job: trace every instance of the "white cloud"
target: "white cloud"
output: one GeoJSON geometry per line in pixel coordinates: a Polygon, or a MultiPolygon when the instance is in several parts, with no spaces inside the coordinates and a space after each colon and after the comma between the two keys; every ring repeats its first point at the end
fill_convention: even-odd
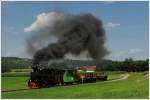
{"type": "Polygon", "coordinates": [[[14,35],[18,35],[20,32],[18,30],[17,31],[15,27],[11,26],[10,28],[9,26],[7,30],[6,28],[6,32],[14,35]]]}
{"type": "Polygon", "coordinates": [[[139,58],[141,57],[137,55],[141,55],[142,51],[142,49],[138,48],[131,48],[131,49],[120,51],[113,52],[108,56],[105,58],[116,60],[124,60],[126,58],[132,57],[132,58],[137,59],[137,57],[139,58]],[[135,57],[136,57],[136,58],[135,58],[135,57]]]}
{"type": "Polygon", "coordinates": [[[108,22],[105,26],[107,27],[105,28],[110,28],[119,27],[120,25],[120,23],[108,22]]]}
{"type": "Polygon", "coordinates": [[[54,22],[59,20],[63,20],[61,19],[65,17],[64,16],[62,13],[53,12],[49,12],[51,13],[42,13],[38,15],[36,21],[35,21],[28,27],[24,28],[24,32],[35,32],[40,30],[52,28],[54,22]]]}
{"type": "Polygon", "coordinates": [[[129,50],[129,54],[133,54],[142,52],[142,50],[138,48],[134,48],[129,50]]]}
{"type": "Polygon", "coordinates": [[[19,47],[21,48],[16,48],[12,50],[9,50],[2,53],[4,53],[3,56],[10,57],[10,56],[15,57],[27,58],[31,58],[31,56],[27,54],[25,47],[19,47]]]}
{"type": "Polygon", "coordinates": [[[15,34],[13,35],[18,35],[20,33],[16,31],[15,31],[11,33],[15,34]]]}
{"type": "Polygon", "coordinates": [[[126,56],[128,54],[127,51],[119,51],[117,52],[113,52],[107,57],[105,58],[115,59],[119,59],[126,56]]]}
{"type": "Polygon", "coordinates": [[[116,2],[116,1],[111,0],[102,1],[105,3],[103,4],[112,4],[116,2]]]}

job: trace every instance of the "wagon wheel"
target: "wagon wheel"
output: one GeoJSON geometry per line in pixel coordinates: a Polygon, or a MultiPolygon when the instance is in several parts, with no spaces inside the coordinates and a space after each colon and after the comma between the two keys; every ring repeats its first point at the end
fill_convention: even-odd
{"type": "Polygon", "coordinates": [[[32,82],[30,79],[28,82],[28,87],[31,89],[35,89],[39,88],[38,84],[36,82],[32,82]]]}

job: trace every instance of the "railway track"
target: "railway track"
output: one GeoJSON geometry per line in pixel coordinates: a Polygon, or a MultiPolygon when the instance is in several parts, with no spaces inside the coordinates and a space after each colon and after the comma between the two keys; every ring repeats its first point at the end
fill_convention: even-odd
{"type": "MultiPolygon", "coordinates": [[[[130,75],[131,74],[122,74],[119,78],[111,80],[105,81],[103,82],[111,82],[123,80],[127,79],[130,75]]],[[[7,92],[20,91],[28,90],[32,90],[34,89],[27,88],[23,88],[21,89],[17,89],[7,90],[3,90],[0,92],[7,92]]]]}
{"type": "Polygon", "coordinates": [[[17,89],[7,90],[3,90],[0,92],[10,92],[17,91],[30,90],[29,88],[24,88],[22,89],[17,89]]]}

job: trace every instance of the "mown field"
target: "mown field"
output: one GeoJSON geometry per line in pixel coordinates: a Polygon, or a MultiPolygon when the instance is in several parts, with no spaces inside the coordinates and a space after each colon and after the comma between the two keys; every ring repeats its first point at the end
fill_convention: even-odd
{"type": "MultiPolygon", "coordinates": [[[[45,88],[30,90],[26,90],[7,92],[2,92],[2,98],[13,98],[11,99],[20,98],[20,99],[27,98],[33,99],[40,98],[42,99],[47,98],[51,98],[60,99],[58,98],[67,99],[86,99],[93,98],[91,99],[101,98],[105,99],[114,98],[131,98],[138,99],[136,98],[148,99],[148,78],[145,78],[143,73],[129,73],[130,75],[128,79],[124,80],[109,82],[102,82],[83,84],[77,85],[61,86],[45,88]]],[[[27,88],[27,80],[30,78],[27,76],[22,76],[16,75],[15,77],[11,77],[8,75],[4,77],[2,77],[2,90],[7,90],[16,89],[27,88]]],[[[109,75],[108,79],[110,80],[114,79],[119,78],[122,73],[123,72],[110,72],[109,75]]]]}

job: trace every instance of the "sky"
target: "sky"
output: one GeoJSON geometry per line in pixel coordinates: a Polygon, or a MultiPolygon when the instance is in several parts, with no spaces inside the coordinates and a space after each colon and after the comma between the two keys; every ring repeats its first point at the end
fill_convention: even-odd
{"type": "MultiPolygon", "coordinates": [[[[136,2],[138,1],[107,2],[97,1],[93,2],[93,1],[68,2],[41,1],[3,1],[2,3],[1,22],[2,20],[1,27],[2,31],[1,32],[1,54],[3,57],[6,56],[12,56],[25,58],[30,57],[33,55],[29,55],[26,51],[26,44],[27,38],[31,36],[31,33],[25,32],[24,29],[28,27],[36,20],[37,20],[37,16],[41,14],[42,13],[46,13],[54,11],[61,11],[67,13],[77,15],[75,14],[91,13],[99,19],[101,19],[103,23],[104,27],[106,31],[106,39],[107,39],[105,44],[111,53],[107,56],[105,57],[106,59],[117,60],[123,60],[126,58],[132,58],[135,60],[140,60],[147,59],[149,56],[149,49],[148,44],[149,40],[148,21],[148,2],[146,1],[142,1],[136,2]]],[[[80,59],[80,56],[77,58],[80,59]]]]}

